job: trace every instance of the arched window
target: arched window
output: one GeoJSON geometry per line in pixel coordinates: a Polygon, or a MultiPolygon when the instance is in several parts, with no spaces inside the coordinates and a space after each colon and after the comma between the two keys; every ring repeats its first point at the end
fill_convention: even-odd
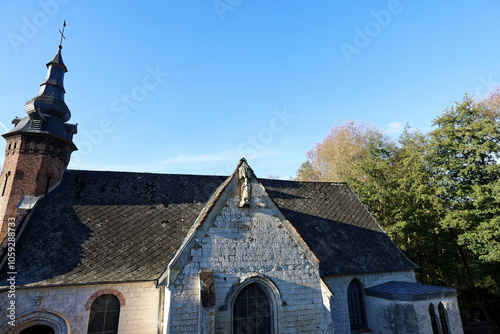
{"type": "Polygon", "coordinates": [[[271,308],[272,307],[270,299],[265,290],[261,288],[258,284],[252,283],[243,288],[235,299],[233,307],[233,334],[237,334],[244,333],[248,334],[257,333],[273,333],[272,314],[271,308]]]}
{"type": "Polygon", "coordinates": [[[440,302],[438,305],[438,309],[441,326],[442,332],[442,334],[449,334],[445,310],[443,303],[440,302]]]}
{"type": "Polygon", "coordinates": [[[357,329],[361,328],[366,327],[366,322],[364,301],[363,290],[361,283],[355,278],[350,284],[348,288],[348,294],[347,292],[348,301],[349,313],[351,329],[357,329]]]}
{"type": "Polygon", "coordinates": [[[45,325],[35,325],[21,331],[20,334],[54,334],[55,332],[53,328],[45,325]]]}
{"type": "Polygon", "coordinates": [[[120,303],[117,297],[111,294],[104,294],[95,299],[91,306],[89,319],[88,334],[110,334],[117,333],[118,327],[120,308],[120,303]]]}
{"type": "Polygon", "coordinates": [[[429,306],[429,313],[431,321],[432,331],[433,334],[439,334],[437,321],[435,311],[435,309],[432,303],[429,306]]]}

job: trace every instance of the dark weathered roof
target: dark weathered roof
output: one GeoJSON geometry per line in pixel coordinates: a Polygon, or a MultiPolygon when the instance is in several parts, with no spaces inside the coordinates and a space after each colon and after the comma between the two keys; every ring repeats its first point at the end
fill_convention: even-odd
{"type": "MultiPolygon", "coordinates": [[[[212,176],[90,171],[76,171],[68,170],[65,174],[60,185],[40,200],[17,244],[16,259],[18,285],[67,285],[106,282],[155,280],[160,276],[215,189],[223,183],[226,177],[212,176]]],[[[410,269],[417,267],[403,255],[379,226],[346,184],[300,182],[262,179],[261,182],[284,215],[293,225],[320,261],[320,269],[324,275],[330,275],[410,269]]]]}
{"type": "Polygon", "coordinates": [[[292,181],[266,180],[261,180],[261,182],[282,212],[294,226],[316,256],[320,262],[320,269],[323,275],[335,275],[409,269],[418,267],[409,260],[396,246],[375,220],[351,189],[346,183],[300,182],[292,181]]]}

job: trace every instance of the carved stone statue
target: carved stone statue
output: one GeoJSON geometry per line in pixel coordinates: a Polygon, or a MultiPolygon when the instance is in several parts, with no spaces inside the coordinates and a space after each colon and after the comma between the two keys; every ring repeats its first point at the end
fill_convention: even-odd
{"type": "Polygon", "coordinates": [[[241,187],[241,200],[239,204],[240,207],[242,207],[250,205],[250,204],[251,184],[247,178],[245,178],[243,183],[241,187]]]}
{"type": "Polygon", "coordinates": [[[241,207],[248,206],[250,205],[251,189],[251,185],[250,181],[251,173],[246,162],[243,162],[239,169],[239,178],[240,180],[244,180],[241,186],[241,199],[239,205],[241,207]]]}

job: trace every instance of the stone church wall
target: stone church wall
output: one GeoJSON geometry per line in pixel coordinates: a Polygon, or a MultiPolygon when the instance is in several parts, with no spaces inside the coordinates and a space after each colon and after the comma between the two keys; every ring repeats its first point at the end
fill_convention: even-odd
{"type": "Polygon", "coordinates": [[[445,308],[446,317],[449,333],[463,333],[458,304],[456,298],[449,297],[444,300],[440,299],[434,299],[409,302],[388,300],[369,296],[366,298],[368,313],[368,321],[375,328],[382,333],[394,334],[403,333],[432,333],[432,327],[429,312],[429,305],[433,303],[438,326],[440,326],[438,311],[438,305],[441,301],[445,308]]]}
{"type": "MultiPolygon", "coordinates": [[[[110,293],[117,296],[121,303],[120,311],[118,333],[129,333],[154,334],[158,333],[159,290],[152,281],[144,283],[114,284],[106,284],[49,288],[21,289],[16,291],[16,326],[26,325],[28,322],[33,325],[37,324],[37,319],[53,318],[68,325],[71,334],[80,334],[87,333],[88,322],[91,302],[100,295],[110,293]]],[[[10,300],[5,291],[0,295],[0,333],[5,333],[13,328],[7,323],[10,319],[6,315],[7,306],[10,300]]]]}
{"type": "Polygon", "coordinates": [[[214,224],[197,246],[190,250],[190,260],[170,286],[171,296],[169,333],[196,333],[202,326],[205,333],[231,333],[231,301],[235,294],[235,289],[247,279],[256,279],[269,282],[277,288],[275,306],[275,316],[279,333],[332,333],[329,311],[323,304],[323,293],[318,271],[313,267],[300,248],[290,236],[273,210],[267,206],[262,197],[254,196],[251,200],[251,208],[238,208],[239,196],[229,198],[224,208],[215,218],[214,224]],[[216,305],[209,308],[201,308],[200,303],[200,288],[199,273],[201,269],[213,270],[215,285],[216,305]]]}
{"type": "MultiPolygon", "coordinates": [[[[335,330],[335,334],[351,334],[348,306],[347,293],[349,285],[355,278],[359,280],[365,288],[391,281],[396,281],[415,282],[416,280],[415,275],[413,270],[409,270],[405,271],[401,271],[378,273],[338,276],[324,277],[323,280],[329,288],[333,295],[331,302],[332,316],[335,330]]],[[[369,329],[371,325],[370,321],[371,318],[367,318],[369,329]]]]}

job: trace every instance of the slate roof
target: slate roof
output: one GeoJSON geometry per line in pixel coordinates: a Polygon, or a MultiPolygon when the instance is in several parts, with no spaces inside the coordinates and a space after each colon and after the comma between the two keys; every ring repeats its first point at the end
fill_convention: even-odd
{"type": "Polygon", "coordinates": [[[417,282],[407,282],[391,281],[365,289],[365,295],[392,300],[411,301],[424,300],[438,298],[442,298],[451,296],[456,297],[456,290],[449,287],[444,287],[424,285],[417,282]]]}
{"type": "MultiPolygon", "coordinates": [[[[17,243],[16,257],[17,275],[17,284],[23,286],[73,285],[124,281],[153,281],[158,279],[212,194],[227,178],[222,176],[211,176],[67,170],[59,186],[40,200],[17,243]]],[[[296,229],[319,260],[322,275],[333,275],[413,269],[418,267],[405,257],[380,227],[348,186],[343,183],[320,183],[259,179],[280,210],[296,229]]],[[[5,276],[5,265],[0,275],[5,276]]]]}
{"type": "Polygon", "coordinates": [[[413,263],[400,251],[346,183],[306,182],[271,180],[261,180],[270,196],[285,216],[293,225],[319,260],[322,275],[337,275],[410,269],[415,269],[419,267],[413,263]]]}

